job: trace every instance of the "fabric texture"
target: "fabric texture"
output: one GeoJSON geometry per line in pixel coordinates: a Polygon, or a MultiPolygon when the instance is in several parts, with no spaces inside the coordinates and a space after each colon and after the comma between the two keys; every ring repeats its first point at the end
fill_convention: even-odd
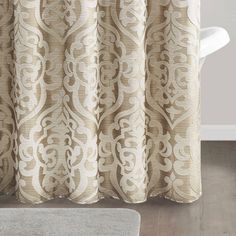
{"type": "Polygon", "coordinates": [[[65,197],[77,203],[93,203],[104,197],[118,198],[131,203],[144,202],[148,197],[161,196],[177,202],[187,203],[197,200],[201,194],[199,119],[199,0],[5,0],[0,2],[0,193],[5,194],[15,193],[21,202],[39,203],[57,197],[65,197]]]}
{"type": "Polygon", "coordinates": [[[3,236],[67,236],[139,236],[141,218],[138,212],[130,209],[114,208],[82,208],[77,208],[5,208],[0,210],[0,235],[3,236]]]}

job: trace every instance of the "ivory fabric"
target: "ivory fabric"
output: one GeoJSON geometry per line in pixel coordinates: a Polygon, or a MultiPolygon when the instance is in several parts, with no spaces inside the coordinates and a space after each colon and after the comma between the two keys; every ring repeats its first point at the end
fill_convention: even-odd
{"type": "Polygon", "coordinates": [[[21,202],[39,203],[57,197],[65,197],[77,203],[93,203],[104,197],[118,198],[131,203],[144,202],[148,197],[161,196],[177,202],[187,203],[197,200],[201,194],[200,150],[199,125],[199,0],[2,0],[0,4],[0,193],[5,194],[15,193],[21,202]]]}

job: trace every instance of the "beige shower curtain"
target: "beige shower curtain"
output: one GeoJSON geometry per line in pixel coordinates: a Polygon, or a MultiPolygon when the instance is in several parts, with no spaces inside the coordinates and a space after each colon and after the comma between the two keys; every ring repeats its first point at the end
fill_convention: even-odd
{"type": "Polygon", "coordinates": [[[0,5],[0,194],[15,194],[21,202],[39,203],[57,197],[65,197],[77,203],[93,203],[104,197],[118,198],[131,203],[144,202],[148,197],[161,196],[177,202],[187,203],[197,200],[201,194],[199,119],[199,0],[1,0],[0,5]]]}

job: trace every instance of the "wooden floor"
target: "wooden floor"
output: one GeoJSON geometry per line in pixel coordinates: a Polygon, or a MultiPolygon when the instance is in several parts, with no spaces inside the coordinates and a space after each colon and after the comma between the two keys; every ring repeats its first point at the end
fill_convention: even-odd
{"type": "Polygon", "coordinates": [[[204,142],[202,145],[202,164],[203,186],[203,195],[200,200],[192,204],[187,204],[183,205],[160,199],[153,199],[145,203],[134,205],[126,204],[116,200],[105,200],[93,205],[85,206],[76,205],[66,200],[59,199],[35,206],[29,206],[20,204],[13,198],[0,197],[0,207],[72,207],[121,207],[135,209],[141,214],[142,219],[141,232],[141,236],[236,236],[236,142],[204,142]]]}

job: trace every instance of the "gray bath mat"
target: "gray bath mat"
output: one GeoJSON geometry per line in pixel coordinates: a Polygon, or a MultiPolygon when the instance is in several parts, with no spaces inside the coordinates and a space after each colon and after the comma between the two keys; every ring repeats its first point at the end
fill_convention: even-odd
{"type": "Polygon", "coordinates": [[[140,215],[136,211],[127,209],[122,209],[92,208],[29,208],[25,209],[15,208],[5,208],[0,210],[0,235],[3,236],[138,236],[140,227],[140,215]]]}

